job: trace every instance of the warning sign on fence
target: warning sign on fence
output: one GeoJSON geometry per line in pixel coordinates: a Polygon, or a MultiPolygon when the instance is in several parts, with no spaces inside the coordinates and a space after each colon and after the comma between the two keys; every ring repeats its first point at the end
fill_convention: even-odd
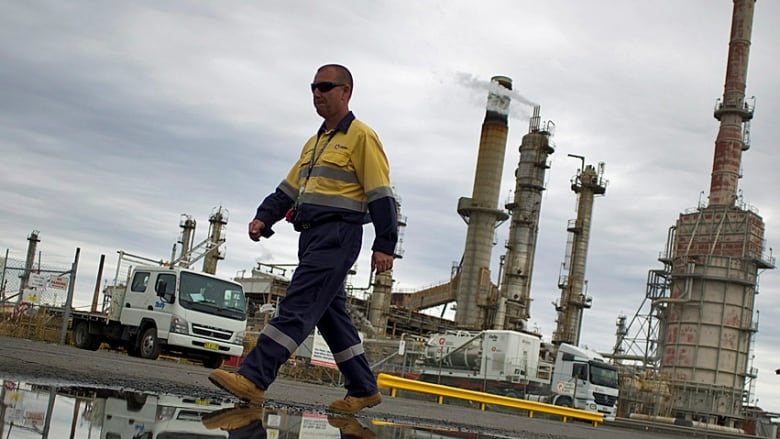
{"type": "Polygon", "coordinates": [[[68,285],[68,278],[61,276],[53,276],[49,278],[49,283],[47,287],[57,289],[66,289],[68,285]]]}

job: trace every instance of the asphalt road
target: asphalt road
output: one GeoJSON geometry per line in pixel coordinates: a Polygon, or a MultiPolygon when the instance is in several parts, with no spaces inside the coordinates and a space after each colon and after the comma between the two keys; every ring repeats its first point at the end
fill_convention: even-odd
{"type": "MultiPolygon", "coordinates": [[[[37,383],[107,388],[161,394],[189,395],[205,398],[230,398],[227,394],[211,385],[207,378],[209,368],[163,360],[153,361],[130,357],[122,353],[101,351],[93,352],[72,347],[14,338],[0,337],[0,378],[29,381],[37,383]]],[[[530,418],[522,414],[511,414],[451,405],[401,397],[393,398],[386,393],[382,404],[359,413],[358,418],[365,421],[375,420],[424,427],[446,427],[471,432],[520,438],[549,438],[616,439],[629,437],[633,439],[658,439],[688,437],[741,437],[737,436],[718,436],[690,430],[676,431],[626,421],[604,422],[597,427],[585,422],[564,422],[548,419],[530,418]]],[[[267,404],[294,409],[324,411],[331,400],[343,398],[344,389],[279,379],[266,392],[267,404]]]]}

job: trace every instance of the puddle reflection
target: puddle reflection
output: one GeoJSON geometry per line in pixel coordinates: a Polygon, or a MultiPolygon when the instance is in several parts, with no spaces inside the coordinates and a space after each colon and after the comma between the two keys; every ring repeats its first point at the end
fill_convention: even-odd
{"type": "Polygon", "coordinates": [[[433,428],[423,428],[362,417],[332,416],[327,413],[302,409],[239,405],[223,400],[209,400],[186,396],[142,393],[109,389],[42,384],[26,381],[3,380],[2,401],[0,408],[0,438],[85,438],[116,439],[200,439],[223,438],[239,439],[282,438],[451,438],[485,439],[497,437],[433,428]]]}

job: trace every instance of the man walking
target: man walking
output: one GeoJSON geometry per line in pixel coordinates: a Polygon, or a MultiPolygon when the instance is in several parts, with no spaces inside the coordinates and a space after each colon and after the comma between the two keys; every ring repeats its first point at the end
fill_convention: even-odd
{"type": "Polygon", "coordinates": [[[361,250],[363,225],[370,220],[374,225],[375,237],[372,247],[371,269],[378,273],[391,269],[397,237],[396,203],[389,179],[389,165],[378,136],[369,126],[354,117],[348,106],[353,90],[353,78],[348,69],[338,64],[328,64],[317,69],[311,88],[315,109],[324,120],[317,133],[307,141],[297,162],[272,194],[264,199],[249,226],[249,238],[257,242],[261,237],[269,238],[273,233],[271,227],[285,216],[300,233],[298,254],[299,262],[285,296],[279,304],[278,313],[261,332],[256,344],[236,373],[214,370],[209,377],[212,383],[245,401],[257,403],[262,402],[265,391],[274,380],[279,369],[316,326],[329,346],[339,369],[345,378],[346,398],[330,403],[331,411],[352,414],[381,403],[381,397],[356,329],[346,310],[345,278],[361,250]]]}

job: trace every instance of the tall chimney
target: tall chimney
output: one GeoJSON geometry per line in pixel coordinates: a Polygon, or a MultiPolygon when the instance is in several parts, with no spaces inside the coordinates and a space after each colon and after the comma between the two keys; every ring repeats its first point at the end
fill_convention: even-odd
{"type": "Polygon", "coordinates": [[[737,182],[740,177],[741,153],[750,147],[747,141],[748,123],[753,118],[753,106],[745,100],[745,94],[748,64],[755,0],[734,0],[734,5],[723,99],[716,104],[714,117],[720,121],[720,126],[716,140],[710,188],[709,202],[710,206],[734,206],[737,194],[737,182]]]}
{"type": "Polygon", "coordinates": [[[487,310],[496,308],[488,303],[492,288],[489,270],[495,229],[497,224],[509,218],[505,211],[497,209],[508,131],[508,115],[512,82],[510,78],[502,76],[496,76],[491,79],[492,86],[487,99],[487,108],[482,128],[472,198],[460,197],[457,210],[468,225],[465,247],[461,268],[461,275],[456,295],[457,309],[455,317],[456,324],[463,329],[484,330],[487,310]]]}

